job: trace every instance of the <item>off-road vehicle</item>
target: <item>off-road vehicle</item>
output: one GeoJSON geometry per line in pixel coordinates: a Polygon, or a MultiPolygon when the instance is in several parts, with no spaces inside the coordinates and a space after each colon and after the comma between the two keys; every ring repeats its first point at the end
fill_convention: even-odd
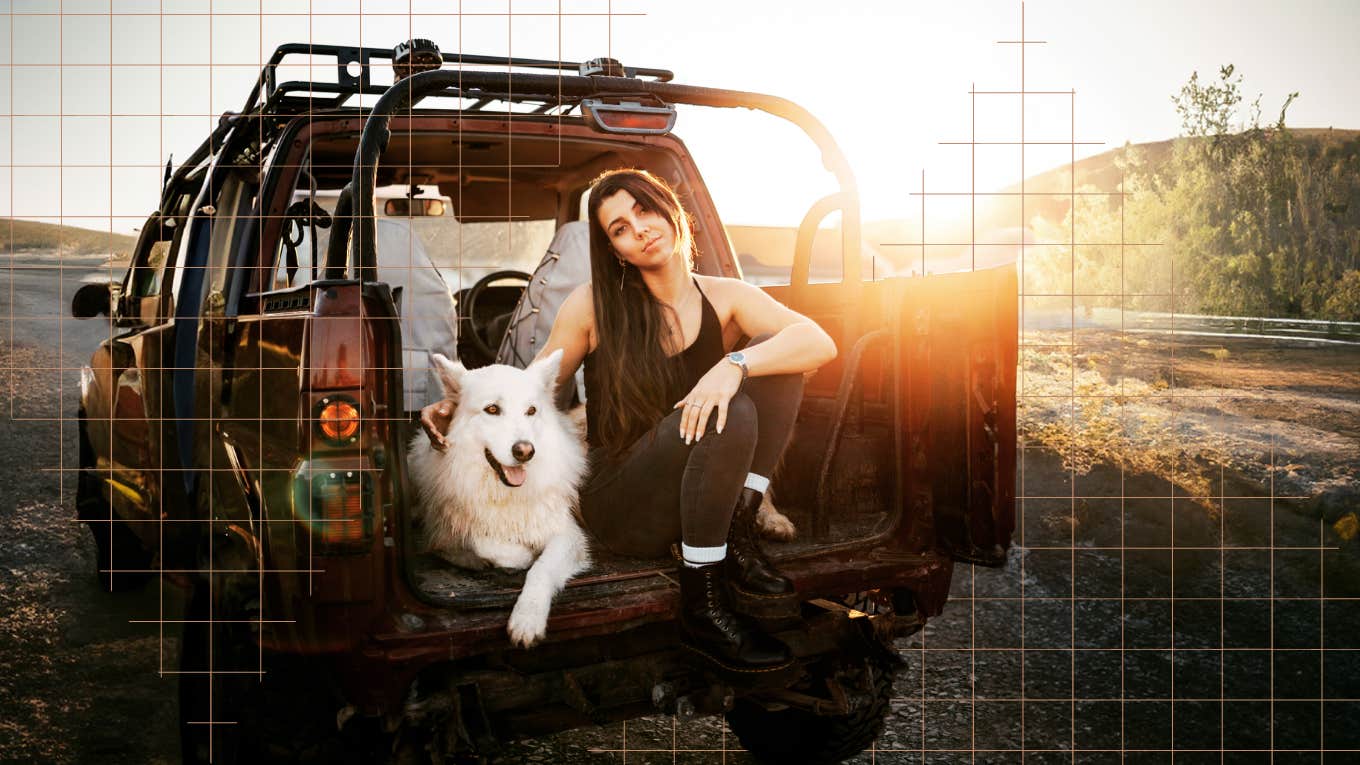
{"type": "Polygon", "coordinates": [[[1002,564],[1014,525],[1016,284],[1013,268],[877,281],[861,271],[859,201],[850,166],[824,126],[800,106],[773,96],[676,84],[670,71],[628,67],[607,58],[583,63],[424,53],[424,61],[385,84],[388,50],[290,43],[275,50],[241,111],[227,114],[193,155],[173,170],[140,234],[133,262],[107,301],[86,291],[72,308],[84,317],[107,308],[115,329],[81,374],[79,513],[97,540],[101,581],[115,590],[159,573],[191,588],[181,645],[181,721],[187,761],[428,761],[494,754],[498,742],[657,713],[724,714],[745,748],[774,761],[831,762],[866,748],[882,726],[898,661],[891,640],[919,629],[945,605],[954,563],[1002,564]],[[765,544],[804,600],[804,624],[779,635],[798,655],[802,677],[791,687],[750,691],[695,673],[677,650],[675,561],[618,559],[603,554],[556,599],[545,642],[527,651],[511,647],[504,627],[523,575],[461,572],[421,550],[404,463],[418,408],[438,395],[408,382],[427,371],[411,325],[444,310],[438,295],[397,284],[404,270],[438,269],[457,311],[457,354],[469,367],[491,362],[523,288],[500,283],[509,271],[528,281],[557,229],[579,219],[590,180],[609,167],[643,167],[669,180],[694,218],[698,272],[741,278],[740,262],[692,153],[671,130],[682,106],[763,110],[804,130],[840,189],[809,208],[794,238],[790,284],[765,287],[772,296],[818,322],[838,343],[839,357],[808,380],[791,447],[773,482],[779,506],[801,529],[797,542],[765,544]],[[809,283],[813,239],[831,213],[840,214],[841,280],[809,283]],[[388,242],[381,230],[393,219],[408,233],[388,242]],[[375,189],[408,189],[377,208],[375,189]],[[336,74],[283,82],[283,71],[336,74]],[[421,233],[422,220],[436,217],[446,229],[421,233]]]}

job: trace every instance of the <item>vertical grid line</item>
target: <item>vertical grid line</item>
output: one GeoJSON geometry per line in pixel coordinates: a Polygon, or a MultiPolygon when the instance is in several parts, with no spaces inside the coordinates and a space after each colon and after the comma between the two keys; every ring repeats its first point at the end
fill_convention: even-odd
{"type": "Polygon", "coordinates": [[[9,51],[7,71],[9,83],[9,107],[8,112],[10,153],[9,158],[11,165],[8,175],[9,180],[8,263],[8,294],[9,320],[7,324],[7,341],[6,350],[9,356],[4,369],[10,420],[15,419],[14,402],[15,389],[14,384],[14,292],[15,226],[14,205],[15,201],[14,184],[15,140],[14,70],[16,62],[14,52],[14,15],[12,5],[8,14],[9,22],[9,51]]]}
{"type": "MultiPolygon", "coordinates": [[[[1072,415],[1075,421],[1077,415],[1076,394],[1076,291],[1075,278],[1077,258],[1075,227],[1077,215],[1075,188],[1075,89],[1069,96],[1070,133],[1069,184],[1069,238],[1070,260],[1069,268],[1070,288],[1070,316],[1072,351],[1069,357],[1072,391],[1072,415]]],[[[1076,572],[1075,568],[1076,484],[1077,476],[1074,463],[1069,482],[1070,499],[1069,510],[1069,608],[1068,612],[1070,633],[1069,648],[1069,744],[1071,751],[1071,762],[1075,765],[1076,757],[1075,680],[1076,676],[1075,657],[1076,572]]]]}
{"type": "MultiPolygon", "coordinates": [[[[1025,212],[1026,195],[1024,142],[1026,137],[1024,108],[1026,80],[1025,75],[1026,44],[1025,23],[1025,3],[1020,2],[1020,82],[1019,93],[1020,113],[1019,117],[1020,139],[1020,260],[1024,260],[1026,254],[1024,229],[1026,217],[1025,212]]],[[[1025,760],[1028,741],[1026,730],[1028,704],[1026,699],[1028,695],[1026,683],[1026,641],[1025,572],[1026,556],[1022,556],[1020,570],[1020,601],[1021,623],[1020,635],[1021,657],[1020,667],[1021,705],[1021,757],[1025,760]]],[[[1022,545],[1027,543],[1022,524],[1022,545]]],[[[1021,304],[1024,305],[1024,290],[1022,285],[1021,290],[1021,304]]]]}
{"type": "MultiPolygon", "coordinates": [[[[969,685],[971,701],[970,706],[970,746],[973,750],[970,754],[970,762],[975,764],[977,755],[976,722],[977,717],[976,668],[976,632],[977,598],[976,585],[977,577],[975,567],[969,566],[970,600],[969,604],[970,626],[970,666],[969,685]]],[[[970,87],[970,237],[971,268],[976,271],[976,82],[971,82],[970,87]]]]}

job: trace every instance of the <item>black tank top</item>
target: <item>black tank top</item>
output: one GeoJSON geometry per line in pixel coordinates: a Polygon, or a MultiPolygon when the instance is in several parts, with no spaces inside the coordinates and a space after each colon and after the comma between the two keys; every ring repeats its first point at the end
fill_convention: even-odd
{"type": "MultiPolygon", "coordinates": [[[[689,392],[700,379],[721,360],[725,353],[720,319],[701,288],[701,324],[696,338],[683,350],[668,358],[676,367],[675,381],[665,400],[669,402],[678,401],[689,392]]],[[[598,441],[599,383],[592,363],[593,351],[584,358],[584,378],[587,401],[586,415],[587,421],[587,444],[593,450],[603,446],[598,441]]]]}

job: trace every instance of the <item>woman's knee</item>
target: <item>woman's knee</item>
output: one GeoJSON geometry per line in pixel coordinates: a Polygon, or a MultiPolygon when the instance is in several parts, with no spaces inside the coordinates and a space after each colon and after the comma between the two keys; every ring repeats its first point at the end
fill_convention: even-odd
{"type": "Polygon", "coordinates": [[[790,408],[796,410],[801,401],[804,385],[804,378],[803,374],[779,374],[748,378],[743,386],[742,392],[749,396],[755,404],[758,411],[765,411],[775,408],[790,408]]]}
{"type": "MultiPolygon", "coordinates": [[[[752,396],[758,408],[768,399],[775,397],[782,401],[789,401],[796,405],[801,399],[805,376],[799,373],[790,374],[770,375],[747,379],[743,385],[743,391],[752,396]]],[[[773,337],[772,333],[763,333],[751,338],[742,348],[749,348],[759,344],[773,337]]]]}
{"type": "MultiPolygon", "coordinates": [[[[729,440],[754,442],[758,429],[758,410],[754,401],[744,392],[739,391],[728,402],[726,418],[722,433],[723,437],[729,440]]],[[[716,433],[717,413],[715,412],[708,422],[705,437],[716,433]]]]}

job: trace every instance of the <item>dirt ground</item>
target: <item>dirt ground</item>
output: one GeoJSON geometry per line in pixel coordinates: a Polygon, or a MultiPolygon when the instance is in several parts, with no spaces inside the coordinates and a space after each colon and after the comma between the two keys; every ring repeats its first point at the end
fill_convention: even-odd
{"type": "MultiPolygon", "coordinates": [[[[1360,552],[1352,524],[1360,423],[1360,352],[1229,339],[1137,342],[1110,332],[1028,338],[1022,378],[1029,427],[1066,421],[1051,446],[1029,433],[1024,442],[1015,543],[1004,569],[958,568],[946,613],[896,647],[906,661],[884,735],[857,763],[1171,762],[1319,762],[1353,762],[1360,741],[1360,654],[1360,552]],[[1187,484],[1130,465],[1172,466],[1201,483],[1187,484]],[[1089,390],[1093,407],[1076,406],[1077,390],[1089,390]],[[1158,452],[1157,459],[1138,463],[1140,450],[1158,452]]],[[[51,320],[9,327],[16,344],[0,343],[5,378],[0,425],[0,464],[12,479],[0,486],[0,762],[157,763],[178,761],[176,692],[177,630],[157,622],[176,618],[183,604],[177,589],[157,581],[138,592],[107,596],[96,584],[90,533],[72,521],[75,453],[73,413],[77,369],[106,327],[51,320]]],[[[511,744],[505,762],[750,762],[721,720],[657,717],[511,744]]],[[[29,316],[54,299],[17,282],[4,315],[29,316]]]]}
{"type": "MultiPolygon", "coordinates": [[[[1026,336],[1021,355],[1021,431],[1028,444],[1052,449],[1080,474],[1095,463],[1123,467],[1126,472],[1147,472],[1171,479],[1179,493],[1199,498],[1209,511],[1224,494],[1224,475],[1235,474],[1255,485],[1253,495],[1303,502],[1334,525],[1360,506],[1360,348],[1226,337],[1148,336],[1087,329],[1074,333],[1034,333],[1026,336]]],[[[1352,521],[1343,522],[1342,533],[1351,528],[1352,521]]]]}

